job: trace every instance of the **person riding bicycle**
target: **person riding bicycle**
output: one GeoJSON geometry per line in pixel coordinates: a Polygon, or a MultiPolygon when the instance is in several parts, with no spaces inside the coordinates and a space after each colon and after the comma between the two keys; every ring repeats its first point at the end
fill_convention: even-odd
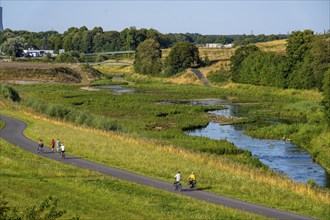
{"type": "Polygon", "coordinates": [[[188,179],[189,184],[191,188],[195,188],[194,187],[196,183],[196,177],[193,171],[189,176],[188,179]]]}
{"type": "Polygon", "coordinates": [[[174,176],[175,180],[174,184],[178,186],[179,186],[182,178],[182,176],[179,170],[178,173],[174,176]]]}

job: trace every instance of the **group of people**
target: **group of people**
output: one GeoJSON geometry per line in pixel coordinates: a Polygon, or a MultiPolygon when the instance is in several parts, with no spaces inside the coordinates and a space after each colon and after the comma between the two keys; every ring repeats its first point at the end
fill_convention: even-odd
{"type": "MultiPolygon", "coordinates": [[[[193,172],[189,175],[188,180],[188,182],[191,188],[194,188],[196,184],[196,176],[194,172],[193,172]]],[[[175,182],[173,183],[177,184],[181,184],[182,179],[182,175],[181,175],[180,171],[173,177],[175,178],[175,182]]]]}
{"type": "MultiPolygon", "coordinates": [[[[60,142],[59,137],[55,143],[55,141],[53,138],[50,143],[51,145],[52,152],[54,152],[55,145],[56,145],[57,151],[58,152],[59,152],[61,158],[62,158],[66,155],[64,154],[65,150],[65,146],[60,142]]],[[[42,152],[44,145],[43,141],[41,139],[38,143],[38,152],[42,152]]]]}

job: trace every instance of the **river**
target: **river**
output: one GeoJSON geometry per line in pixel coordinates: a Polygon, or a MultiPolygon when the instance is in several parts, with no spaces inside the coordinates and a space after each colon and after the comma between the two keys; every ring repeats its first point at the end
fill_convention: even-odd
{"type": "MultiPolygon", "coordinates": [[[[322,167],[313,161],[311,155],[304,149],[286,140],[282,140],[260,139],[251,137],[243,133],[246,128],[247,124],[231,125],[221,125],[217,123],[211,122],[205,127],[186,132],[188,135],[195,136],[201,136],[219,140],[226,140],[233,143],[236,146],[243,149],[248,150],[263,163],[272,169],[277,171],[287,176],[297,182],[307,183],[309,179],[313,180],[320,186],[330,188],[330,177],[322,167]]],[[[256,103],[231,103],[225,100],[197,100],[193,101],[189,101],[189,104],[198,105],[223,105],[227,107],[227,109],[208,112],[210,113],[228,116],[247,117],[252,118],[248,114],[249,110],[261,107],[256,103]]],[[[287,119],[272,116],[263,113],[252,117],[257,121],[256,126],[262,126],[281,123],[289,123],[291,122],[287,119]]]]}

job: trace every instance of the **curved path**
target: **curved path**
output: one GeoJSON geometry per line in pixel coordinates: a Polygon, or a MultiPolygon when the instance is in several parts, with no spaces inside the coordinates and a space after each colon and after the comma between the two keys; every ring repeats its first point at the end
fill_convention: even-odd
{"type": "MultiPolygon", "coordinates": [[[[133,182],[171,192],[179,194],[212,203],[257,214],[276,219],[295,220],[307,220],[312,218],[307,217],[283,211],[266,207],[259,205],[238,200],[214,194],[200,190],[192,191],[184,187],[181,192],[177,191],[173,191],[171,183],[150,178],[145,176],[136,174],[115,168],[110,167],[76,157],[70,155],[66,155],[65,159],[61,159],[57,153],[52,153],[49,148],[45,147],[43,153],[39,155],[41,156],[59,161],[63,163],[90,170],[95,171],[120,179],[133,182]]],[[[0,137],[7,141],[28,151],[33,153],[37,153],[37,143],[24,136],[23,132],[27,126],[23,121],[2,115],[0,115],[0,119],[5,122],[5,126],[0,131],[0,137]]]]}

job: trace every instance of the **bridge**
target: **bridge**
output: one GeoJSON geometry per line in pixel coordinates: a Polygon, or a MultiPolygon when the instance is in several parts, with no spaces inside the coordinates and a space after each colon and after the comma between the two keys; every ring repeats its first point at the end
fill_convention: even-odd
{"type": "Polygon", "coordinates": [[[108,55],[123,54],[132,54],[136,52],[133,50],[130,51],[117,51],[105,52],[91,53],[87,53],[84,55],[100,55],[98,54],[104,55],[108,55]]]}

